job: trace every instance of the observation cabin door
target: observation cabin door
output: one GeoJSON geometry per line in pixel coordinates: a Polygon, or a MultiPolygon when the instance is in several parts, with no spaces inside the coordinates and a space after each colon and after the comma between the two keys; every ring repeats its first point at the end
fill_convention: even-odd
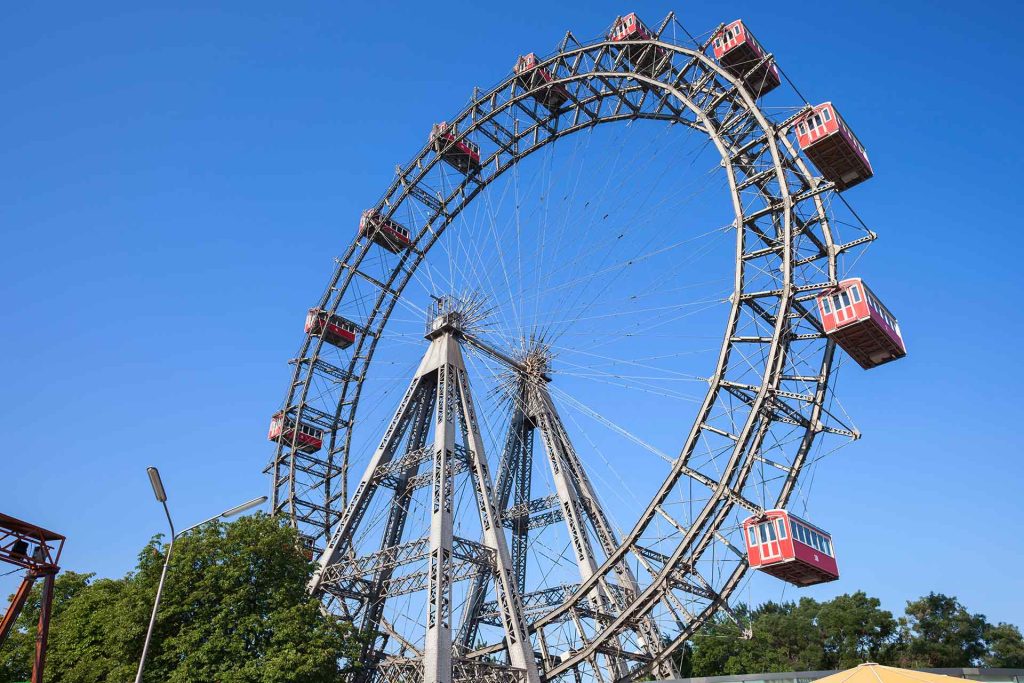
{"type": "Polygon", "coordinates": [[[856,313],[849,289],[844,289],[832,296],[835,313],[835,319],[837,326],[841,326],[851,321],[856,318],[856,313]]]}
{"type": "Polygon", "coordinates": [[[777,559],[781,557],[781,549],[778,534],[776,528],[776,520],[769,520],[758,525],[758,531],[760,543],[760,556],[762,561],[769,561],[777,559]]]}

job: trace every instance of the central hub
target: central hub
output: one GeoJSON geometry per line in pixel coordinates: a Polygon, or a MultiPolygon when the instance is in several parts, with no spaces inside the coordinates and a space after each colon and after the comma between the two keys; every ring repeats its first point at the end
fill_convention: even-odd
{"type": "Polygon", "coordinates": [[[447,333],[461,335],[479,326],[486,318],[489,312],[483,302],[483,298],[478,295],[457,296],[446,295],[438,297],[432,297],[433,301],[427,311],[427,315],[425,337],[430,340],[447,333]]]}
{"type": "Polygon", "coordinates": [[[520,361],[526,374],[531,377],[538,378],[545,378],[548,374],[551,367],[552,355],[548,346],[539,342],[533,342],[520,361]]]}
{"type": "Polygon", "coordinates": [[[464,317],[460,311],[451,311],[433,317],[428,323],[426,335],[426,339],[433,339],[442,334],[448,333],[461,334],[464,330],[464,317]]]}

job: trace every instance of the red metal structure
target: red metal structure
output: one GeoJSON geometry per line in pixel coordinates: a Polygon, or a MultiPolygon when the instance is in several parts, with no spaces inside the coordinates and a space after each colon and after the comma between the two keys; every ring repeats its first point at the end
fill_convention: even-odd
{"type": "Polygon", "coordinates": [[[828,290],[817,297],[817,303],[824,331],[865,370],[904,357],[907,353],[897,320],[859,278],[849,278],[842,281],[833,289],[828,290]]]}
{"type": "Polygon", "coordinates": [[[749,566],[798,586],[808,586],[835,580],[840,577],[830,534],[782,509],[767,510],[763,516],[750,517],[743,524],[749,566]]]}
{"type": "Polygon", "coordinates": [[[759,97],[781,85],[779,70],[773,59],[763,61],[768,54],[746,27],[741,20],[736,20],[725,27],[715,39],[713,44],[714,56],[725,70],[737,78],[743,78],[745,85],[759,97]]]}
{"type": "Polygon", "coordinates": [[[40,615],[37,626],[36,647],[31,679],[32,683],[42,683],[48,640],[48,631],[52,606],[55,577],[59,570],[58,564],[65,540],[64,536],[37,526],[0,513],[0,561],[26,569],[26,574],[15,595],[9,608],[0,620],[0,647],[2,647],[25,603],[36,580],[43,579],[40,615]]]}
{"type": "Polygon", "coordinates": [[[377,211],[371,208],[362,213],[359,225],[359,236],[367,237],[386,250],[392,253],[396,253],[406,250],[411,242],[411,237],[408,229],[393,221],[384,217],[377,211]]]}
{"type": "MultiPolygon", "coordinates": [[[[656,79],[669,68],[671,60],[667,51],[657,45],[623,45],[621,49],[623,54],[629,61],[637,72],[656,79]]],[[[624,16],[617,17],[608,35],[608,39],[613,42],[642,41],[656,40],[656,37],[634,13],[630,13],[624,16]]]]}
{"type": "Polygon", "coordinates": [[[552,83],[555,79],[547,69],[538,66],[539,61],[535,53],[531,53],[519,57],[514,67],[514,72],[517,76],[517,81],[526,89],[540,88],[534,95],[538,102],[551,112],[557,111],[569,98],[569,93],[563,84],[552,83]]]}
{"type": "Polygon", "coordinates": [[[873,171],[866,150],[830,102],[826,102],[815,107],[796,124],[798,142],[801,149],[822,173],[826,179],[833,182],[840,192],[873,177],[873,171]]]}
{"type": "Polygon", "coordinates": [[[458,139],[454,130],[444,121],[433,125],[430,136],[430,141],[435,151],[445,161],[463,173],[467,173],[479,171],[481,167],[480,147],[471,141],[464,138],[458,139]]]}
{"type": "Polygon", "coordinates": [[[359,328],[352,322],[336,314],[331,314],[319,308],[313,308],[308,311],[304,327],[306,334],[321,335],[326,342],[342,349],[349,348],[355,341],[359,328]]]}
{"type": "Polygon", "coordinates": [[[320,429],[304,423],[299,423],[296,431],[296,422],[281,412],[273,414],[268,435],[268,440],[291,445],[294,439],[296,449],[305,453],[311,453],[319,451],[323,444],[324,431],[320,429]]]}

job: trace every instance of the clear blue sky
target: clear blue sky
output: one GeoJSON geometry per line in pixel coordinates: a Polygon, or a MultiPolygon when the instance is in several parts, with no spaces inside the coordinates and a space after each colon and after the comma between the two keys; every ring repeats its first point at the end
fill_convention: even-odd
{"type": "MultiPolygon", "coordinates": [[[[569,4],[438,4],[224,3],[212,10],[207,3],[63,3],[7,7],[0,31],[0,72],[6,96],[0,115],[0,265],[3,467],[0,510],[68,534],[65,568],[116,576],[131,568],[138,548],[164,525],[145,478],[146,465],[160,465],[179,527],[266,491],[266,418],[280,402],[299,335],[297,320],[319,294],[336,256],[345,249],[357,213],[376,199],[401,163],[419,149],[429,124],[461,109],[473,86],[496,83],[521,51],[550,52],[568,28],[585,38],[598,34],[617,13],[636,9],[652,23],[672,8],[695,34],[737,17],[745,18],[810,100],[836,100],[871,153],[877,177],[849,194],[862,217],[883,236],[868,253],[871,282],[900,317],[911,357],[873,373],[844,372],[842,401],[866,437],[817,469],[813,509],[836,536],[844,580],[809,592],[818,598],[862,588],[899,613],[904,601],[932,590],[951,593],[990,618],[1024,624],[1022,410],[1014,392],[1024,379],[1016,346],[1024,327],[1004,301],[1021,296],[1021,259],[1015,247],[1023,203],[1013,180],[1022,47],[1010,29],[1024,18],[1014,3],[835,2],[823,13],[803,3],[649,3],[629,7],[603,1],[569,4]]],[[[753,600],[799,595],[760,582],[753,600]]]]}

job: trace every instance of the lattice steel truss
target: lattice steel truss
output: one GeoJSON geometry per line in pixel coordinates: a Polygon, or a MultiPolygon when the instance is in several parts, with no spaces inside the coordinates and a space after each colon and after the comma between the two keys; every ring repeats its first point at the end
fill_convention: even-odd
{"type": "Polygon", "coordinates": [[[322,591],[356,604],[345,606],[346,613],[362,615],[362,631],[372,634],[364,649],[363,662],[381,661],[389,634],[380,630],[383,605],[389,597],[425,589],[429,599],[423,652],[419,658],[425,681],[451,680],[453,650],[451,584],[461,579],[485,575],[495,582],[500,623],[503,628],[511,667],[522,672],[523,681],[538,683],[540,679],[529,640],[511,560],[470,393],[468,376],[458,341],[459,328],[441,318],[428,335],[432,342],[326,549],[309,590],[322,591]],[[374,493],[391,482],[394,496],[379,552],[363,557],[352,556],[352,542],[374,493]],[[470,476],[484,535],[483,544],[454,536],[453,501],[454,479],[461,471],[470,476]],[[430,462],[430,470],[424,474],[432,489],[429,537],[399,545],[408,515],[410,496],[423,463],[430,462]],[[395,568],[426,558],[426,569],[394,577],[395,568]],[[433,445],[425,446],[433,416],[433,445]],[[405,455],[398,456],[399,447],[407,436],[405,455]],[[462,448],[458,448],[456,431],[461,432],[462,448]]]}
{"type": "Polygon", "coordinates": [[[790,139],[791,126],[809,107],[778,121],[762,112],[741,78],[730,76],[708,54],[709,44],[679,45],[670,38],[678,24],[671,13],[647,41],[579,43],[571,34],[539,66],[554,76],[551,82],[510,77],[489,91],[475,90],[470,104],[448,123],[459,139],[473,139],[481,148],[482,166],[442,193],[442,159],[430,143],[402,168],[374,209],[383,217],[410,216],[411,248],[391,255],[385,275],[364,267],[374,244],[366,236],[355,239],[341,259],[317,307],[352,318],[362,330],[340,366],[325,361],[322,336],[307,335],[297,357],[283,408],[291,418],[320,426],[330,434],[325,455],[312,455],[280,443],[271,462],[275,511],[290,518],[324,553],[313,585],[339,612],[380,634],[367,650],[367,657],[383,656],[388,632],[377,607],[392,593],[426,586],[430,604],[427,644],[417,660],[380,659],[373,673],[382,680],[450,680],[471,663],[505,662],[512,674],[532,680],[586,675],[629,680],[667,671],[673,652],[717,612],[724,609],[747,569],[732,518],[787,504],[813,443],[823,437],[857,438],[858,434],[825,409],[835,348],[825,337],[810,303],[818,289],[835,285],[840,255],[875,238],[873,233],[844,244],[834,240],[829,200],[836,188],[812,172],[790,139]],[[598,125],[642,119],[672,122],[706,135],[719,156],[731,196],[735,235],[735,268],[728,320],[710,385],[683,447],[655,496],[628,532],[617,538],[593,500],[586,475],[541,380],[522,380],[500,478],[493,493],[481,447],[458,450],[447,440],[456,429],[441,429],[445,441],[431,449],[424,442],[431,413],[446,423],[457,413],[468,423],[467,444],[476,438],[464,367],[453,334],[437,335],[367,472],[350,497],[346,489],[347,469],[362,388],[389,317],[412,276],[449,225],[485,187],[524,158],[561,137],[598,125]],[[576,545],[581,582],[535,595],[522,595],[521,548],[532,526],[557,522],[591,529],[601,548],[576,545]],[[464,471],[474,478],[488,539],[452,539],[444,494],[449,479],[464,471]],[[397,504],[378,555],[350,558],[346,551],[372,489],[391,488],[397,504]],[[446,619],[443,585],[464,577],[481,585],[496,576],[501,596],[496,605],[476,597],[471,615],[455,634],[446,619]],[[436,499],[429,539],[400,545],[403,495],[429,483],[436,499]],[[547,458],[561,473],[557,499],[531,499],[522,462],[533,458],[531,432],[539,431],[547,458]],[[393,568],[427,552],[430,570],[422,577],[393,580],[393,568]],[[471,634],[476,624],[501,622],[507,638],[476,648],[471,634]],[[753,486],[752,473],[768,467],[780,475],[769,499],[753,486]],[[551,83],[565,87],[569,99],[554,111],[541,104],[551,83]],[[634,69],[644,51],[664,50],[659,69],[634,69]],[[670,503],[683,496],[700,504],[697,513],[685,515],[670,503]],[[576,629],[575,647],[550,635],[562,627],[576,629]],[[410,435],[404,455],[389,450],[397,432],[410,435]],[[357,316],[352,300],[374,302],[357,316]],[[502,525],[512,530],[508,549],[502,525]]]}

